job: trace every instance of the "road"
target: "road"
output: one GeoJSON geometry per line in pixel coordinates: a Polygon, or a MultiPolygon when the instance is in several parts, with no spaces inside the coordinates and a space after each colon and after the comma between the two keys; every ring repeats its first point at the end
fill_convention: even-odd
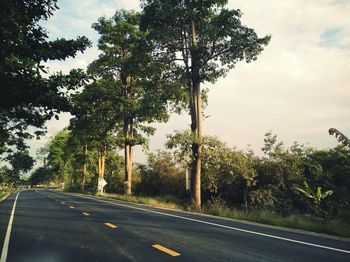
{"type": "Polygon", "coordinates": [[[343,240],[305,234],[274,228],[228,220],[154,208],[114,200],[110,200],[75,194],[70,194],[52,190],[26,190],[18,194],[12,194],[7,200],[0,204],[0,242],[2,246],[1,262],[10,261],[22,262],[43,261],[47,262],[64,261],[221,261],[350,261],[350,242],[343,240]]]}

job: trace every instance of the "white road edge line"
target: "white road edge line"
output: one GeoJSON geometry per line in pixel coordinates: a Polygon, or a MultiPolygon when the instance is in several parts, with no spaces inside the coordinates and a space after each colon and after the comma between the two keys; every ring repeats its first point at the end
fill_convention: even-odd
{"type": "Polygon", "coordinates": [[[350,254],[350,250],[346,250],[325,246],[311,243],[292,239],[277,236],[258,232],[224,225],[195,219],[180,216],[172,214],[170,214],[158,211],[150,210],[142,208],[132,206],[124,205],[126,204],[115,203],[91,197],[84,196],[72,194],[64,193],[66,194],[78,197],[97,201],[109,204],[143,211],[162,215],[176,218],[190,221],[205,224],[214,226],[228,229],[247,233],[261,236],[280,240],[296,243],[309,246],[336,251],[344,253],[350,254]]]}
{"type": "Polygon", "coordinates": [[[14,202],[11,214],[9,221],[5,238],[2,250],[0,262],[6,262],[7,259],[9,242],[11,233],[14,216],[17,200],[20,192],[18,192],[14,202]]]}

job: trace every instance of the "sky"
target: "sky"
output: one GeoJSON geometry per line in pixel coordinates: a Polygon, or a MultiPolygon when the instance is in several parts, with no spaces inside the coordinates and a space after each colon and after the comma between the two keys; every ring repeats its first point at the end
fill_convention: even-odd
{"type": "MultiPolygon", "coordinates": [[[[337,145],[336,139],[328,134],[328,129],[334,127],[350,136],[350,0],[228,0],[228,8],[239,9],[243,12],[242,23],[255,29],[259,36],[272,35],[271,41],[256,61],[248,64],[241,62],[224,78],[220,79],[214,84],[204,84],[204,88],[209,88],[209,104],[205,110],[204,135],[216,135],[230,146],[245,149],[249,144],[256,153],[260,154],[265,132],[271,131],[289,147],[294,141],[320,148],[328,148],[337,145]]],[[[80,35],[86,35],[93,43],[93,47],[76,57],[62,62],[52,61],[47,63],[50,73],[61,71],[66,73],[73,68],[84,68],[100,54],[97,48],[98,34],[90,26],[102,16],[110,17],[119,9],[129,9],[140,10],[139,0],[86,0],[82,1],[66,0],[58,0],[59,10],[47,21],[43,23],[51,39],[59,37],[74,38],[80,35]]],[[[150,151],[162,148],[166,140],[166,135],[178,130],[188,129],[190,121],[188,114],[172,115],[168,123],[152,125],[158,129],[154,136],[150,138],[150,151]]],[[[62,114],[59,121],[51,120],[47,123],[48,133],[38,141],[34,140],[29,142],[32,153],[46,144],[53,135],[69,124],[70,114],[62,114]]],[[[145,162],[145,156],[139,148],[135,154],[136,161],[145,162]]]]}

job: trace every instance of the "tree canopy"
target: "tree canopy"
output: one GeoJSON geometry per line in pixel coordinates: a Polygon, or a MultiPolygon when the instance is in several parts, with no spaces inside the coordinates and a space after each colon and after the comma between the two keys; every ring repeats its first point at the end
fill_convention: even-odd
{"type": "Polygon", "coordinates": [[[201,187],[202,129],[202,117],[203,113],[202,98],[204,94],[201,88],[201,83],[208,82],[214,83],[218,78],[222,77],[240,61],[244,60],[248,63],[255,60],[270,40],[270,36],[259,38],[253,29],[243,25],[240,20],[242,14],[240,10],[230,10],[226,8],[227,0],[212,0],[208,1],[190,0],[173,1],[169,0],[142,0],[143,9],[140,28],[149,33],[150,40],[157,47],[154,53],[155,58],[164,63],[172,63],[173,67],[169,69],[182,86],[188,95],[187,105],[191,116],[191,130],[195,138],[191,146],[193,158],[191,181],[192,203],[199,210],[201,206],[201,187]]]}
{"type": "Polygon", "coordinates": [[[61,73],[47,77],[47,71],[43,63],[49,60],[63,60],[69,57],[74,57],[78,52],[82,52],[91,45],[87,37],[79,37],[75,40],[57,39],[52,41],[48,39],[47,31],[39,24],[40,20],[47,20],[58,8],[55,0],[6,0],[1,2],[0,19],[0,123],[0,143],[1,153],[5,152],[11,145],[23,147],[23,140],[32,136],[25,130],[30,126],[38,128],[36,135],[42,134],[44,122],[61,111],[68,111],[68,103],[65,89],[74,88],[82,84],[82,71],[73,69],[68,76],[61,73]]]}
{"type": "Polygon", "coordinates": [[[155,129],[147,124],[154,122],[164,122],[168,120],[168,113],[169,101],[176,100],[175,89],[171,88],[173,84],[165,74],[168,65],[155,60],[152,56],[153,46],[148,42],[147,33],[141,31],[139,26],[140,20],[140,14],[133,11],[120,10],[110,19],[103,17],[93,24],[93,28],[101,35],[97,46],[102,52],[98,58],[88,66],[88,72],[96,78],[95,83],[100,83],[100,88],[108,89],[109,94],[96,101],[99,107],[103,104],[108,105],[103,116],[109,115],[108,120],[100,125],[107,125],[110,132],[114,133],[124,149],[125,163],[125,192],[131,195],[131,185],[133,162],[133,146],[138,145],[143,145],[147,143],[147,136],[152,135],[155,129]]]}

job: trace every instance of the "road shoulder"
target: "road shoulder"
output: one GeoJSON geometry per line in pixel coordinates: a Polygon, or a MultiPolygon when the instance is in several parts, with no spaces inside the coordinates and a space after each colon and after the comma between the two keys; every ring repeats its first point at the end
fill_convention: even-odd
{"type": "Polygon", "coordinates": [[[64,194],[69,194],[77,196],[87,197],[103,200],[107,200],[112,202],[119,203],[136,206],[148,208],[152,210],[160,210],[178,213],[180,214],[191,215],[199,216],[205,218],[216,219],[224,221],[238,223],[243,225],[247,225],[260,227],[268,229],[278,230],[286,232],[301,234],[314,237],[319,237],[328,239],[332,240],[336,240],[350,243],[350,238],[342,237],[321,233],[320,233],[298,229],[289,228],[278,226],[270,225],[254,222],[249,221],[230,218],[216,216],[200,213],[180,210],[161,207],[157,207],[145,204],[130,202],[124,200],[120,200],[112,198],[105,197],[79,193],[63,192],[64,191],[54,190],[64,194]]]}

